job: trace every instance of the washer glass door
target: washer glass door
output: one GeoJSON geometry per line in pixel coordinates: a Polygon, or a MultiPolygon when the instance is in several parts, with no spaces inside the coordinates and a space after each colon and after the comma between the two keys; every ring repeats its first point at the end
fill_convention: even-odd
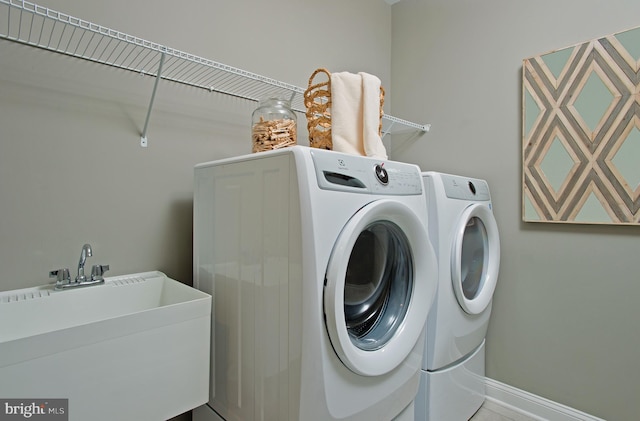
{"type": "Polygon", "coordinates": [[[435,256],[429,242],[424,226],[414,212],[400,202],[387,200],[380,200],[371,203],[359,210],[346,224],[335,243],[327,270],[324,301],[327,328],[333,347],[343,363],[354,372],[365,375],[381,375],[397,367],[408,355],[414,347],[422,331],[437,286],[437,274],[435,256]]]}
{"type": "Polygon", "coordinates": [[[453,287],[458,301],[463,310],[470,314],[479,314],[487,308],[491,301],[496,286],[498,274],[500,257],[500,247],[497,226],[492,212],[486,205],[474,204],[465,209],[460,218],[454,238],[451,265],[453,287]]]}
{"type": "Polygon", "coordinates": [[[404,318],[411,298],[414,280],[412,251],[407,238],[396,224],[389,221],[374,221],[359,234],[349,257],[344,288],[344,314],[348,333],[353,344],[364,350],[374,350],[382,348],[396,332],[404,318]]]}

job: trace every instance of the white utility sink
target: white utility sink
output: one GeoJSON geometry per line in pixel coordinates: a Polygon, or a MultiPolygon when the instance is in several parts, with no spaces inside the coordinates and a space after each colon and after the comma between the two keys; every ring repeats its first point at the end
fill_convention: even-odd
{"type": "Polygon", "coordinates": [[[107,277],[104,284],[60,291],[52,290],[54,285],[0,292],[0,399],[25,399],[25,405],[34,399],[69,399],[69,421],[99,420],[165,420],[203,404],[208,400],[208,386],[211,310],[211,296],[167,277],[162,272],[148,272],[123,276],[107,277]]]}

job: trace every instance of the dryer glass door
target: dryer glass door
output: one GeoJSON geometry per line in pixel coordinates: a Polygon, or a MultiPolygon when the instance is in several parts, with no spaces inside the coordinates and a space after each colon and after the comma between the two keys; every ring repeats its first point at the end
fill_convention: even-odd
{"type": "Polygon", "coordinates": [[[454,238],[451,265],[453,288],[460,306],[469,314],[478,314],[485,310],[491,301],[496,286],[500,259],[500,247],[497,226],[491,210],[487,206],[479,204],[475,204],[465,209],[460,219],[454,238]]]}
{"type": "Polygon", "coordinates": [[[422,331],[437,285],[436,260],[423,224],[412,210],[400,202],[388,200],[379,200],[366,205],[351,218],[342,230],[334,246],[327,269],[324,296],[326,324],[332,345],[343,363],[355,373],[371,376],[385,374],[398,366],[408,355],[414,347],[422,331]]]}
{"type": "Polygon", "coordinates": [[[462,291],[466,299],[473,300],[481,291],[482,279],[488,256],[488,240],[486,227],[480,218],[473,216],[467,221],[464,234],[462,239],[461,272],[462,291]]]}

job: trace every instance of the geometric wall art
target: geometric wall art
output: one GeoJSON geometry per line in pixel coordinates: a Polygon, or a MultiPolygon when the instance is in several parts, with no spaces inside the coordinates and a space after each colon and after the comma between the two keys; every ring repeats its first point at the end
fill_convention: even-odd
{"type": "Polygon", "coordinates": [[[524,221],[591,224],[619,224],[638,225],[640,221],[640,27],[571,47],[523,60],[522,130],[523,182],[522,214],[524,221]]]}

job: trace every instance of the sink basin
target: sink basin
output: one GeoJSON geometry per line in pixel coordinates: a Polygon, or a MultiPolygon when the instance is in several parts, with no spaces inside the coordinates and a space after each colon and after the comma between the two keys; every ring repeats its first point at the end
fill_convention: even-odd
{"type": "Polygon", "coordinates": [[[105,284],[55,292],[52,285],[0,292],[0,399],[25,399],[26,406],[34,399],[68,399],[69,420],[165,420],[203,404],[208,400],[208,386],[211,309],[211,296],[167,277],[162,272],[147,272],[123,276],[106,277],[105,284]]]}

